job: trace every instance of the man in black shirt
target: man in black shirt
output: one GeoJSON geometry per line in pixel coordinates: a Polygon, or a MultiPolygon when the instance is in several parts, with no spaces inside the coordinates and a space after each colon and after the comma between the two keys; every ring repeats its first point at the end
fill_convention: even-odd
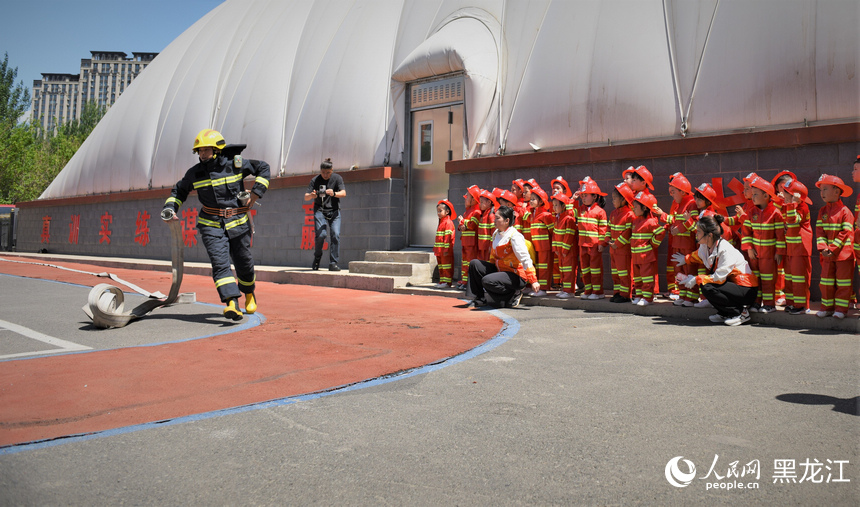
{"type": "Polygon", "coordinates": [[[312,269],[318,270],[322,255],[323,243],[329,237],[330,271],[340,271],[338,264],[340,227],[341,219],[339,207],[339,200],[346,196],[346,190],[341,176],[333,173],[331,158],[327,158],[320,166],[320,175],[314,177],[309,184],[308,191],[304,197],[305,201],[314,200],[315,234],[315,254],[312,269]]]}

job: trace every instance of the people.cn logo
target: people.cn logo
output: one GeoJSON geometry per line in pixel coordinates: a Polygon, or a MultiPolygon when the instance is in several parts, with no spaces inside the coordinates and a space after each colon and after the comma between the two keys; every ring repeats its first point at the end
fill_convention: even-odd
{"type": "Polygon", "coordinates": [[[683,456],[678,456],[671,459],[667,464],[665,468],[665,475],[667,480],[672,486],[680,488],[688,486],[696,476],[696,467],[691,461],[683,458],[683,456]],[[689,472],[682,472],[679,467],[679,461],[682,459],[689,469],[689,472]]]}

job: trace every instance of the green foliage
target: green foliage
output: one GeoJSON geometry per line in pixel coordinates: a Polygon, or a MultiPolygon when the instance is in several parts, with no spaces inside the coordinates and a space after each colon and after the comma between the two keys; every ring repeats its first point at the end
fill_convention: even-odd
{"type": "Polygon", "coordinates": [[[12,203],[37,199],[64,167],[83,143],[105,112],[105,108],[91,102],[84,105],[79,119],[60,126],[55,132],[42,132],[40,124],[32,122],[18,124],[17,120],[29,106],[29,91],[20,84],[14,87],[14,80],[18,69],[8,69],[8,55],[0,65],[0,203],[12,203]]]}

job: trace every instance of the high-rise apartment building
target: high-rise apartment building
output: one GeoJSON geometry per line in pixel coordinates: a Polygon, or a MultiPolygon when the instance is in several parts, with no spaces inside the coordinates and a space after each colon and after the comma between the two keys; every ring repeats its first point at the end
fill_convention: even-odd
{"type": "Polygon", "coordinates": [[[91,51],[91,58],[81,60],[79,75],[69,74],[43,73],[41,80],[34,80],[31,110],[31,118],[40,123],[45,130],[50,131],[69,121],[78,119],[85,103],[93,102],[100,106],[110,107],[142,70],[146,68],[159,53],[133,52],[130,59],[125,52],[105,51],[91,51]]]}

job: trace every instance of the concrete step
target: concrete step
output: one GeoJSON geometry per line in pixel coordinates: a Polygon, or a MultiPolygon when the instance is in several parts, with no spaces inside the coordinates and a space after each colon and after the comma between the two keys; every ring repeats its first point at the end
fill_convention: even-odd
{"type": "Polygon", "coordinates": [[[353,261],[349,263],[349,272],[359,274],[368,274],[398,277],[407,277],[411,285],[423,284],[431,282],[434,266],[424,263],[383,262],[367,261],[353,261]]]}
{"type": "Polygon", "coordinates": [[[418,250],[403,250],[401,251],[366,251],[364,260],[370,262],[390,262],[401,263],[424,264],[429,264],[433,267],[436,267],[436,260],[432,251],[418,250]]]}
{"type": "Polygon", "coordinates": [[[257,280],[286,284],[306,285],[383,292],[389,293],[400,287],[406,287],[411,279],[407,276],[383,276],[372,274],[355,273],[348,270],[342,270],[338,272],[331,272],[324,270],[314,271],[307,268],[284,268],[264,266],[256,266],[257,280]]]}

